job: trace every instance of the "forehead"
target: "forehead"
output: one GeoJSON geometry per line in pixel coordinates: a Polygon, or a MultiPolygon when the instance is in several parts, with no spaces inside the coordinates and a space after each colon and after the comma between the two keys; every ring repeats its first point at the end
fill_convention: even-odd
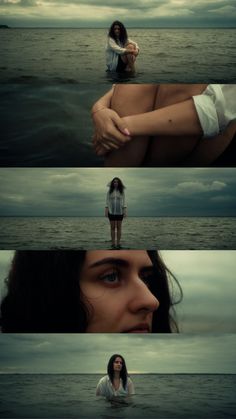
{"type": "Polygon", "coordinates": [[[115,25],[114,28],[115,29],[120,29],[120,26],[119,25],[115,25]]]}
{"type": "Polygon", "coordinates": [[[97,250],[95,251],[86,251],[85,265],[89,266],[99,261],[104,260],[111,259],[115,265],[115,260],[121,260],[125,262],[129,268],[140,269],[143,267],[147,267],[152,266],[152,263],[146,251],[147,250],[97,250]]]}
{"type": "Polygon", "coordinates": [[[116,357],[114,361],[115,362],[123,362],[123,361],[120,357],[116,357]]]}

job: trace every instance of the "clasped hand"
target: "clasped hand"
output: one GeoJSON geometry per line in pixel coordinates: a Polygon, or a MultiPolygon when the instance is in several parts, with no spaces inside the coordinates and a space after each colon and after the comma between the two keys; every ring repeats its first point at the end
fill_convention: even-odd
{"type": "Polygon", "coordinates": [[[115,149],[118,149],[123,146],[126,142],[130,141],[131,137],[127,128],[124,122],[115,111],[108,108],[104,108],[96,112],[92,116],[95,130],[93,137],[93,146],[97,155],[101,156],[115,149]]]}

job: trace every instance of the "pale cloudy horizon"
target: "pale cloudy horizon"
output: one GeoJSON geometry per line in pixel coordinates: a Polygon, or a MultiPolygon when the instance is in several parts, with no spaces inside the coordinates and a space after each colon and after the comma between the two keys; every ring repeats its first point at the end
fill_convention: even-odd
{"type": "Polygon", "coordinates": [[[105,373],[108,361],[111,355],[115,353],[123,355],[126,361],[129,373],[181,373],[236,374],[236,334],[190,335],[163,334],[153,335],[144,335],[82,334],[1,334],[1,346],[0,373],[105,373]]]}
{"type": "Polygon", "coordinates": [[[127,27],[194,27],[235,27],[236,7],[234,0],[198,0],[191,2],[184,0],[131,0],[127,2],[123,0],[110,1],[106,0],[70,0],[67,2],[63,0],[0,0],[0,4],[1,24],[6,24],[15,27],[91,27],[106,28],[110,26],[111,22],[117,19],[123,21],[127,27]]]}
{"type": "Polygon", "coordinates": [[[78,217],[91,216],[104,216],[104,209],[106,202],[107,187],[112,178],[117,176],[121,178],[126,187],[126,197],[129,216],[141,217],[182,216],[210,216],[236,216],[236,169],[232,168],[227,169],[207,168],[187,169],[144,168],[140,169],[132,168],[85,168],[81,169],[75,168],[0,168],[0,216],[74,216],[78,217]]]}

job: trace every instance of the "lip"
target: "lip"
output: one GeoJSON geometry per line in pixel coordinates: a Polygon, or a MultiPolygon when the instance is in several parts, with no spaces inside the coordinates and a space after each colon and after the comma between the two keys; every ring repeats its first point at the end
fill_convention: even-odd
{"type": "Polygon", "coordinates": [[[151,332],[151,328],[149,324],[147,323],[141,323],[123,331],[123,333],[149,333],[151,332]]]}

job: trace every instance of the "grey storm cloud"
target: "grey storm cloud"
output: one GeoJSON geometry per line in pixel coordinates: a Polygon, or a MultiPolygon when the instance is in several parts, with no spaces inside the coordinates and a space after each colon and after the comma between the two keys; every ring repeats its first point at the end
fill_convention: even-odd
{"type": "Polygon", "coordinates": [[[108,360],[113,353],[121,353],[125,358],[130,372],[151,372],[168,373],[172,372],[227,373],[235,373],[235,355],[236,335],[232,334],[190,335],[150,335],[140,336],[136,335],[130,336],[118,335],[115,340],[112,335],[102,334],[85,334],[79,335],[61,334],[13,335],[1,335],[2,353],[0,364],[1,372],[71,372],[75,373],[86,372],[105,372],[108,360]]]}
{"type": "Polygon", "coordinates": [[[236,190],[235,169],[179,169],[132,169],[44,169],[25,169],[0,169],[0,215],[57,215],[98,216],[103,214],[109,181],[116,176],[120,177],[126,186],[126,195],[130,216],[190,215],[195,216],[202,215],[235,216],[236,202],[236,190]]]}
{"type": "Polygon", "coordinates": [[[34,0],[0,0],[1,15],[3,20],[9,19],[15,24],[44,25],[63,24],[63,22],[69,26],[74,26],[76,25],[84,27],[95,26],[101,27],[108,26],[111,21],[117,19],[124,21],[125,25],[140,26],[176,26],[187,25],[203,26],[209,24],[212,26],[223,25],[233,25],[233,20],[236,15],[236,9],[234,0],[211,0],[206,2],[205,0],[198,0],[191,2],[184,0],[180,2],[176,0],[130,0],[129,2],[122,0],[109,1],[107,0],[75,0],[66,2],[65,0],[42,0],[38,1],[34,0]],[[26,12],[22,16],[22,10],[26,12]]]}

